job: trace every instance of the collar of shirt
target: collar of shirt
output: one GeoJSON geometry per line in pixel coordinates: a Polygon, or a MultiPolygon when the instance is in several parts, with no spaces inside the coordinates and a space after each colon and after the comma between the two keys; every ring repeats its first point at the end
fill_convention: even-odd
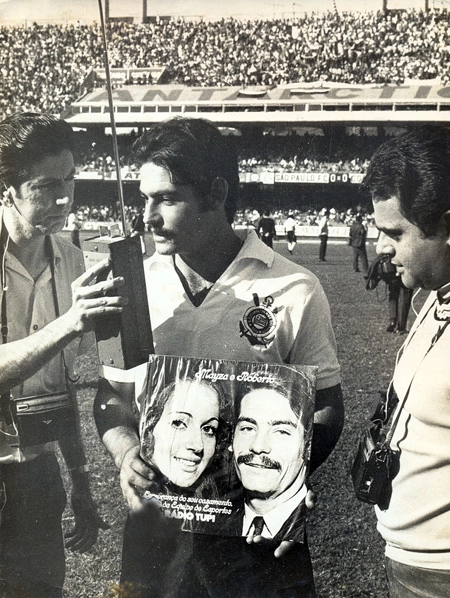
{"type": "MultiPolygon", "coordinates": [[[[57,235],[49,235],[49,238],[52,250],[53,259],[55,269],[62,259],[60,241],[57,235]]],[[[15,259],[11,253],[7,253],[6,258],[9,262],[8,267],[13,268],[17,271],[23,274],[24,272],[29,277],[28,273],[19,260],[15,259]],[[20,263],[20,267],[16,265],[20,263]]],[[[3,211],[0,206],[0,236],[2,235],[3,229],[3,211]]]]}
{"type": "Polygon", "coordinates": [[[449,301],[450,299],[450,282],[440,287],[437,291],[437,296],[439,303],[443,303],[449,301]]]}
{"type": "Polygon", "coordinates": [[[243,536],[248,536],[251,530],[253,520],[256,515],[263,515],[264,521],[264,526],[261,535],[266,538],[273,538],[280,530],[287,519],[306,497],[307,491],[306,485],[302,484],[299,490],[286,501],[264,514],[256,513],[246,502],[244,506],[243,536]]]}

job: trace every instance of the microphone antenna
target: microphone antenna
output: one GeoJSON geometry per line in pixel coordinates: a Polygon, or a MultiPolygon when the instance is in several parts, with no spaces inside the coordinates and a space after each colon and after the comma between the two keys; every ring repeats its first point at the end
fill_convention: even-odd
{"type": "Polygon", "coordinates": [[[113,147],[117,180],[119,201],[123,234],[125,236],[129,236],[127,225],[125,210],[125,206],[121,176],[120,161],[115,120],[112,92],[112,87],[110,73],[109,61],[105,23],[103,11],[102,0],[98,0],[99,9],[104,51],[104,55],[106,79],[106,83],[108,98],[108,102],[110,114],[110,120],[112,135],[113,147]]]}

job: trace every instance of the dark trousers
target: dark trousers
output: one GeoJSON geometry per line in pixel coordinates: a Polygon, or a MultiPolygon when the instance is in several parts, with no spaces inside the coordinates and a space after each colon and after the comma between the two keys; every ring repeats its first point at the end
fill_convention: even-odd
{"type": "Polygon", "coordinates": [[[70,234],[72,243],[78,247],[79,248],[81,248],[80,241],[80,235],[79,230],[72,230],[70,234]]]}
{"type": "Polygon", "coordinates": [[[66,503],[66,496],[59,470],[59,466],[55,455],[45,455],[28,462],[0,465],[0,475],[3,484],[5,499],[0,522],[0,598],[61,598],[65,572],[65,558],[62,528],[62,516],[66,503]]]}
{"type": "Polygon", "coordinates": [[[294,543],[291,549],[282,557],[276,559],[273,553],[279,542],[275,541],[268,544],[247,544],[246,539],[241,537],[201,535],[197,534],[194,539],[194,558],[197,576],[211,598],[266,598],[316,598],[311,560],[307,543],[294,543]]]}
{"type": "Polygon", "coordinates": [[[273,238],[271,235],[267,236],[263,235],[262,234],[261,239],[268,247],[273,248],[273,238]]]}
{"type": "Polygon", "coordinates": [[[407,323],[413,292],[413,290],[405,287],[402,283],[400,277],[396,276],[392,281],[388,283],[388,297],[389,317],[391,322],[396,324],[397,331],[405,331],[407,327],[407,323]]]}
{"type": "Polygon", "coordinates": [[[150,504],[140,511],[131,513],[126,522],[123,547],[121,580],[124,590],[135,591],[140,598],[237,598],[316,598],[310,554],[307,545],[296,543],[286,555],[278,559],[273,556],[276,545],[248,545],[245,538],[195,533],[180,532],[177,520],[164,519],[157,507],[150,504]]]}
{"type": "Polygon", "coordinates": [[[319,257],[320,262],[321,261],[325,261],[327,247],[328,235],[320,235],[319,257]]]}
{"type": "Polygon", "coordinates": [[[366,273],[368,269],[368,263],[367,254],[365,246],[361,247],[353,247],[353,267],[354,271],[359,271],[359,262],[361,262],[361,267],[363,272],[366,273]]]}
{"type": "Polygon", "coordinates": [[[450,570],[441,570],[427,569],[405,565],[386,558],[386,572],[388,580],[390,598],[448,598],[450,595],[450,570]]]}
{"type": "Polygon", "coordinates": [[[192,534],[180,531],[180,525],[178,521],[164,518],[154,501],[144,505],[140,511],[130,512],[125,524],[122,554],[122,567],[120,581],[122,588],[137,598],[206,598],[206,595],[197,583],[192,561],[192,534]]]}

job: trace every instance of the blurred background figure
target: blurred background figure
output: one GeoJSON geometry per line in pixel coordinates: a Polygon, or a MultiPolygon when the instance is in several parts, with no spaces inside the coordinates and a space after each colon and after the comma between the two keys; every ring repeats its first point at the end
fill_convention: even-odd
{"type": "Polygon", "coordinates": [[[146,249],[144,237],[145,233],[145,225],[143,217],[143,210],[138,208],[133,215],[131,221],[131,236],[139,236],[141,244],[142,253],[144,254],[146,253],[146,249]]]}
{"type": "Polygon", "coordinates": [[[276,235],[275,223],[274,219],[270,215],[270,211],[266,210],[264,213],[262,218],[260,219],[257,231],[259,237],[265,244],[271,248],[273,248],[273,240],[276,235]]]}
{"type": "Polygon", "coordinates": [[[353,249],[353,268],[355,272],[360,272],[359,262],[361,262],[362,271],[367,275],[368,267],[368,262],[366,248],[367,231],[362,222],[362,216],[358,213],[350,227],[349,234],[349,244],[353,249]]]}
{"type": "MultiPolygon", "coordinates": [[[[388,290],[389,324],[386,329],[387,332],[394,332],[400,334],[405,334],[407,331],[407,322],[413,293],[413,289],[407,288],[402,282],[401,277],[395,274],[387,284],[388,290]]],[[[395,267],[393,266],[395,273],[395,267]]],[[[390,257],[388,261],[390,262],[390,257]]]]}
{"type": "Polygon", "coordinates": [[[390,256],[384,254],[376,257],[369,266],[366,277],[367,279],[366,290],[374,290],[382,280],[386,286],[386,293],[381,300],[388,299],[389,321],[386,332],[394,332],[400,334],[404,334],[407,330],[407,322],[413,294],[413,290],[405,287],[399,275],[397,275],[396,267],[392,264],[390,256]]]}
{"type": "Polygon", "coordinates": [[[292,255],[296,244],[295,226],[294,213],[293,211],[289,211],[288,218],[285,220],[284,225],[285,232],[287,239],[287,245],[289,253],[292,255]]]}
{"type": "Polygon", "coordinates": [[[319,223],[319,237],[320,241],[319,252],[319,259],[321,262],[326,261],[325,257],[326,257],[327,242],[328,238],[328,231],[329,211],[324,208],[321,213],[321,219],[319,223]]]}
{"type": "Polygon", "coordinates": [[[70,232],[70,235],[72,243],[79,248],[81,248],[80,241],[80,230],[82,226],[81,222],[76,212],[72,210],[69,215],[67,219],[67,228],[70,232]]]}

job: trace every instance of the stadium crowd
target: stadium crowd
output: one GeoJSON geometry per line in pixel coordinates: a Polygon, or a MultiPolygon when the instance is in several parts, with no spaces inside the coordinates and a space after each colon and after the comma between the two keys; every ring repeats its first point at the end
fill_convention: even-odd
{"type": "MultiPolygon", "coordinates": [[[[83,227],[88,223],[104,223],[110,225],[119,222],[121,218],[119,204],[112,205],[78,205],[74,210],[83,227]]],[[[282,227],[289,214],[293,217],[297,226],[317,226],[323,214],[324,209],[300,207],[293,209],[269,209],[270,215],[274,220],[276,225],[282,227]]],[[[329,213],[329,226],[349,226],[354,220],[356,213],[361,213],[365,227],[374,226],[373,215],[358,206],[353,209],[330,208],[329,213]]],[[[236,211],[233,224],[236,227],[250,227],[257,228],[261,213],[253,208],[247,207],[236,211]]],[[[128,229],[131,229],[133,218],[143,209],[136,206],[125,206],[125,214],[128,229]]],[[[88,224],[88,229],[92,226],[88,224]]]]}
{"type": "MultiPolygon", "coordinates": [[[[362,12],[340,13],[335,12],[306,14],[293,19],[251,20],[243,21],[231,18],[213,21],[173,19],[142,24],[113,21],[109,26],[111,67],[145,67],[159,65],[166,67],[171,82],[194,86],[271,85],[322,80],[353,84],[377,83],[401,84],[406,78],[427,79],[439,76],[445,85],[450,79],[450,43],[449,12],[434,9],[427,12],[413,10],[370,13],[362,12]]],[[[68,105],[85,91],[83,84],[92,68],[103,67],[103,53],[99,25],[41,25],[34,23],[30,26],[0,26],[0,113],[7,114],[21,110],[35,110],[61,114],[68,105]]]]}
{"type": "MultiPolygon", "coordinates": [[[[301,135],[291,131],[288,135],[252,134],[249,139],[238,136],[233,138],[239,158],[239,167],[241,172],[288,172],[365,173],[370,157],[380,143],[380,137],[367,135],[362,127],[354,127],[355,131],[347,131],[345,138],[341,138],[336,142],[320,128],[312,130],[304,129],[301,135]]],[[[94,141],[88,132],[76,134],[80,144],[76,162],[81,173],[94,172],[106,179],[115,171],[112,147],[111,136],[100,137],[96,132],[94,141]]],[[[119,141],[120,162],[123,178],[132,178],[137,171],[137,166],[130,161],[129,150],[135,138],[135,135],[121,135],[119,141]]],[[[391,130],[387,128],[384,135],[392,134],[391,130]]]]}

